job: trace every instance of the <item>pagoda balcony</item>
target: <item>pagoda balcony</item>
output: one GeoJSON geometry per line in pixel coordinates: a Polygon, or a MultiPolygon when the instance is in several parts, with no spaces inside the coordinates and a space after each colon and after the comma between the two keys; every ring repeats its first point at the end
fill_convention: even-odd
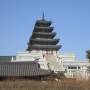
{"type": "Polygon", "coordinates": [[[37,26],[41,26],[41,25],[45,26],[49,26],[53,23],[51,21],[43,20],[37,20],[35,25],[37,26]]]}
{"type": "Polygon", "coordinates": [[[48,27],[42,26],[38,27],[40,26],[35,26],[34,28],[34,32],[52,32],[54,28],[55,27],[48,27]]]}
{"type": "Polygon", "coordinates": [[[55,44],[56,45],[59,41],[59,39],[48,39],[39,38],[35,39],[31,39],[31,42],[35,43],[44,44],[55,44]]]}
{"type": "Polygon", "coordinates": [[[31,49],[44,50],[59,50],[61,47],[61,45],[29,45],[31,46],[27,49],[31,49]]]}
{"type": "Polygon", "coordinates": [[[56,33],[54,32],[50,33],[42,32],[33,32],[32,38],[35,37],[39,37],[44,38],[42,37],[47,38],[51,37],[51,38],[55,37],[56,33]]]}

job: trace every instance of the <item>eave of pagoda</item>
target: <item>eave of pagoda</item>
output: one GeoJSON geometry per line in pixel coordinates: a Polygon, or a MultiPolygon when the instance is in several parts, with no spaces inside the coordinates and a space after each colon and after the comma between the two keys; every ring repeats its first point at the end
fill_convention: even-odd
{"type": "Polygon", "coordinates": [[[30,45],[34,44],[47,45],[56,45],[59,41],[59,39],[31,39],[30,43],[28,43],[29,45],[32,44],[30,45]]]}
{"type": "Polygon", "coordinates": [[[53,23],[51,21],[41,20],[37,20],[35,24],[37,26],[49,26],[53,23]]]}
{"type": "Polygon", "coordinates": [[[30,45],[32,46],[28,47],[28,50],[34,50],[32,49],[41,50],[59,50],[61,47],[61,45],[39,45],[35,44],[37,45],[30,45]]]}
{"type": "Polygon", "coordinates": [[[35,26],[34,29],[33,33],[34,32],[52,32],[54,28],[55,27],[47,27],[39,26],[41,27],[35,26]]]}
{"type": "Polygon", "coordinates": [[[56,43],[56,45],[59,41],[59,39],[45,39],[41,38],[39,39],[31,39],[31,41],[36,42],[37,42],[44,43],[42,42],[49,43],[56,43]]]}
{"type": "Polygon", "coordinates": [[[43,32],[33,32],[32,38],[38,38],[36,37],[41,38],[54,38],[56,34],[55,32],[50,33],[49,31],[49,33],[43,32]]]}

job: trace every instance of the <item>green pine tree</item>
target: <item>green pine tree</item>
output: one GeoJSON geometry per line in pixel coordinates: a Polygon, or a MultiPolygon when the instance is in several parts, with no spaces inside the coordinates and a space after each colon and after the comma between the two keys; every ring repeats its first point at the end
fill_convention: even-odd
{"type": "MultiPolygon", "coordinates": [[[[90,50],[88,50],[86,51],[87,55],[88,60],[89,58],[89,64],[90,62],[90,50]]],[[[88,71],[90,72],[90,67],[88,67],[88,71]]]]}
{"type": "Polygon", "coordinates": [[[90,63],[90,50],[87,50],[86,53],[87,53],[87,57],[89,60],[90,63]]]}

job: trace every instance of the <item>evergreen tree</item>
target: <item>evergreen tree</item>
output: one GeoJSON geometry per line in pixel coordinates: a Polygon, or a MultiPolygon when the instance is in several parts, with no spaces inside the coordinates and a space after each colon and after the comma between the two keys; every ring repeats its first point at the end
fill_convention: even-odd
{"type": "MultiPolygon", "coordinates": [[[[88,50],[86,51],[87,55],[88,60],[89,58],[89,64],[90,62],[90,50],[88,50]]],[[[88,70],[90,73],[90,67],[89,65],[88,70]]]]}
{"type": "Polygon", "coordinates": [[[87,53],[87,57],[89,60],[90,63],[90,50],[87,50],[86,53],[87,53]]]}

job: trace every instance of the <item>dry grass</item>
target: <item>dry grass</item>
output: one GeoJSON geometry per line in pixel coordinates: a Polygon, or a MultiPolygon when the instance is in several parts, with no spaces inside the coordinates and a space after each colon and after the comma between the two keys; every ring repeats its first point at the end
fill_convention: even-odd
{"type": "Polygon", "coordinates": [[[90,90],[90,81],[78,81],[78,82],[74,80],[68,80],[54,81],[40,81],[26,80],[17,80],[13,81],[9,80],[3,80],[5,81],[0,81],[0,90],[90,90]]]}

